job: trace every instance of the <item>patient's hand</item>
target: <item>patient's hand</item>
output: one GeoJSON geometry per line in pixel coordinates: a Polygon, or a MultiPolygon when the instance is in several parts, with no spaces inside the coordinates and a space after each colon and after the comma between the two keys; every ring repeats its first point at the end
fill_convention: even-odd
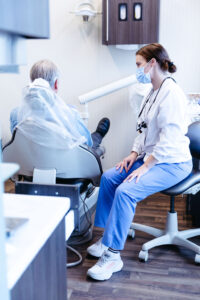
{"type": "Polygon", "coordinates": [[[137,152],[132,151],[130,155],[126,157],[120,162],[116,164],[116,170],[120,169],[120,174],[123,170],[123,167],[127,173],[132,166],[136,159],[138,155],[137,152]]]}

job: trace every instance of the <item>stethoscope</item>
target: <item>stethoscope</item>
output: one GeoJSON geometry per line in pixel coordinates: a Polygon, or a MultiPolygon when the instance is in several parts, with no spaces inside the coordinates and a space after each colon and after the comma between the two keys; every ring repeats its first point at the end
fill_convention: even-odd
{"type": "MultiPolygon", "coordinates": [[[[164,83],[167,79],[171,79],[176,83],[175,79],[171,77],[166,77],[162,82],[155,97],[148,110],[146,115],[148,114],[151,109],[152,105],[154,104],[161,89],[164,83]]],[[[149,101],[154,91],[152,90],[154,89],[152,89],[147,97],[147,98],[140,112],[139,111],[138,120],[142,114],[142,113],[144,110],[144,109],[149,101]]],[[[137,132],[142,133],[142,128],[147,128],[147,123],[144,121],[140,122],[142,123],[137,123],[136,126],[136,131],[139,131],[137,132]]]]}

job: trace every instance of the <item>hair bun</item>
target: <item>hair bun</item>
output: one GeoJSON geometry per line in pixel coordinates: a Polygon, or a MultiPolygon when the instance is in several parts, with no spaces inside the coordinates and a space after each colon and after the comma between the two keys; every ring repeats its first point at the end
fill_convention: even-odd
{"type": "Polygon", "coordinates": [[[168,61],[168,70],[171,74],[172,73],[176,72],[177,68],[176,67],[172,61],[168,61]]]}

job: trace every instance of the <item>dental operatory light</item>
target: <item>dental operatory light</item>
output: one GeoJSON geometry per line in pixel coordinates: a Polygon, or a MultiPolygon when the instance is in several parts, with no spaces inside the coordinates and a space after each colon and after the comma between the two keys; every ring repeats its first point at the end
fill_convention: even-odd
{"type": "Polygon", "coordinates": [[[70,12],[73,13],[77,16],[82,16],[84,22],[88,22],[89,21],[98,14],[102,13],[101,12],[97,12],[95,9],[93,4],[91,0],[87,0],[83,1],[80,1],[78,5],[76,7],[75,11],[70,12]]]}

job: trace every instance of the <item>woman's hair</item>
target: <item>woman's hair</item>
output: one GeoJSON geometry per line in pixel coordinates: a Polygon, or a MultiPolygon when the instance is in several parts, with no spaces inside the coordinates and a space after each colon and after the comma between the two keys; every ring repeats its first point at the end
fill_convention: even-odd
{"type": "Polygon", "coordinates": [[[50,85],[53,89],[56,80],[59,76],[58,68],[57,67],[54,63],[49,60],[42,60],[37,62],[32,66],[32,67],[30,71],[30,78],[32,82],[36,79],[41,78],[49,82],[50,85]]]}
{"type": "Polygon", "coordinates": [[[161,70],[171,72],[169,73],[173,73],[176,72],[177,68],[173,62],[171,61],[167,52],[164,47],[160,44],[156,43],[151,43],[153,44],[149,44],[139,49],[136,53],[136,55],[140,55],[144,57],[148,63],[152,58],[155,58],[159,65],[161,69],[161,70]]]}

